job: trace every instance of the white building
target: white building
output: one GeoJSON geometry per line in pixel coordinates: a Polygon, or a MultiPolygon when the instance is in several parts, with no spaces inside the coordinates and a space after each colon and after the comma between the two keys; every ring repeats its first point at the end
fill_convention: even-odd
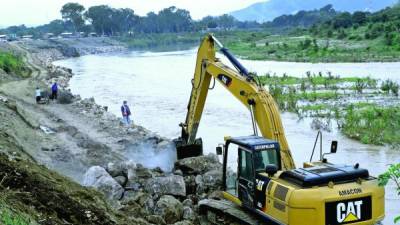
{"type": "Polygon", "coordinates": [[[72,38],[74,36],[73,33],[69,32],[64,32],[59,35],[63,38],[72,38]]]}
{"type": "Polygon", "coordinates": [[[21,39],[25,40],[29,40],[33,39],[33,35],[25,35],[21,37],[23,38],[21,39]]]}
{"type": "Polygon", "coordinates": [[[7,40],[7,35],[0,35],[0,42],[6,42],[7,40]]]}

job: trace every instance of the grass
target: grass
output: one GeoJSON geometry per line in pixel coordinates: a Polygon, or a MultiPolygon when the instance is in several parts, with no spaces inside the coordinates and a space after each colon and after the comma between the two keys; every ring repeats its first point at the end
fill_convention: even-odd
{"type": "Polygon", "coordinates": [[[23,77],[25,77],[29,76],[29,71],[25,65],[25,64],[22,59],[22,57],[14,55],[14,54],[7,52],[1,52],[0,50],[0,69],[7,73],[8,74],[12,74],[17,75],[23,77]]]}
{"type": "Polygon", "coordinates": [[[266,31],[239,31],[223,32],[217,33],[217,37],[221,37],[224,44],[235,54],[243,58],[254,60],[270,60],[283,61],[306,62],[357,62],[380,61],[398,61],[400,58],[400,45],[395,44],[391,46],[385,45],[385,39],[381,37],[374,39],[355,38],[351,36],[357,35],[361,37],[366,31],[362,28],[352,31],[355,35],[349,34],[345,39],[340,39],[335,36],[330,38],[326,37],[313,35],[306,31],[294,34],[276,35],[272,35],[266,31]]]}
{"type": "Polygon", "coordinates": [[[304,83],[310,85],[323,85],[328,88],[330,85],[334,85],[342,83],[352,83],[356,84],[357,82],[361,82],[365,83],[365,85],[370,87],[376,85],[377,80],[367,77],[362,78],[354,77],[342,77],[329,75],[324,77],[321,72],[320,74],[316,75],[307,74],[307,77],[296,77],[284,75],[285,76],[271,76],[268,74],[263,76],[259,76],[260,82],[264,85],[270,84],[289,85],[293,85],[300,84],[304,83]]]}
{"type": "MultiPolygon", "coordinates": [[[[347,86],[351,88],[352,92],[362,93],[365,88],[377,89],[377,80],[368,77],[364,78],[350,77],[345,78],[329,76],[324,76],[320,75],[308,75],[302,78],[289,76],[285,75],[281,77],[265,75],[267,76],[260,76],[259,79],[262,85],[268,85],[270,93],[277,101],[279,105],[284,107],[287,106],[285,102],[296,102],[302,100],[305,101],[314,102],[318,100],[328,100],[337,99],[344,96],[344,94],[338,92],[340,85],[346,84],[347,86]]],[[[295,107],[296,103],[293,103],[291,105],[295,107]]]]}
{"type": "Polygon", "coordinates": [[[0,223],[3,225],[29,225],[29,224],[26,219],[22,216],[15,213],[7,209],[3,208],[4,209],[0,209],[0,223]]]}
{"type": "Polygon", "coordinates": [[[260,82],[268,87],[270,93],[274,98],[281,110],[297,113],[299,117],[315,117],[329,119],[333,119],[337,121],[338,128],[342,130],[345,135],[366,144],[385,145],[383,144],[400,145],[400,105],[384,105],[385,98],[397,98],[399,88],[396,82],[390,80],[380,81],[366,77],[362,78],[353,77],[343,78],[330,76],[310,75],[308,73],[307,77],[299,78],[285,75],[281,77],[265,75],[260,77],[260,82]],[[355,103],[351,103],[353,99],[361,98],[362,101],[355,103]],[[377,97],[381,99],[381,103],[374,103],[377,97]],[[367,88],[368,92],[363,94],[367,88]]]}

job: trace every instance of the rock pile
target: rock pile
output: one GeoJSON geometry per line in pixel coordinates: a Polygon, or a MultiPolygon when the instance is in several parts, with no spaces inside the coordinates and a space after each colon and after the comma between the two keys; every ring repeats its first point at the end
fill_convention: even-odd
{"type": "Polygon", "coordinates": [[[217,156],[213,154],[209,155],[184,159],[176,162],[173,171],[168,173],[163,171],[159,168],[149,169],[130,161],[119,163],[109,163],[106,168],[95,166],[90,168],[85,175],[84,185],[92,187],[103,193],[110,202],[120,211],[130,215],[143,218],[149,224],[200,224],[200,219],[198,213],[198,203],[201,199],[220,197],[221,193],[219,189],[222,183],[222,166],[219,162],[217,156]]]}

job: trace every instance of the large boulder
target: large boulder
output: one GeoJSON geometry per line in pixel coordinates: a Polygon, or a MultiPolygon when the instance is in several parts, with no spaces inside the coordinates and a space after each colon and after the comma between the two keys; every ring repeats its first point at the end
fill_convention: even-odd
{"type": "Polygon", "coordinates": [[[219,190],[222,184],[222,171],[220,170],[211,170],[202,175],[197,175],[195,179],[196,187],[196,194],[200,195],[205,194],[207,194],[216,190],[219,190]]]}
{"type": "Polygon", "coordinates": [[[175,163],[175,170],[180,170],[186,175],[195,174],[193,175],[199,174],[203,174],[207,172],[208,171],[218,169],[222,170],[222,166],[218,159],[218,157],[214,154],[208,154],[210,155],[195,157],[187,158],[180,160],[175,163]]]}
{"type": "Polygon", "coordinates": [[[168,175],[170,176],[162,177],[158,177],[152,178],[148,180],[147,181],[144,187],[145,190],[150,193],[160,195],[167,195],[182,196],[186,196],[186,191],[185,182],[183,177],[178,175],[168,175]]]}
{"type": "Polygon", "coordinates": [[[181,220],[183,216],[183,206],[181,202],[172,196],[168,195],[163,195],[158,201],[155,208],[155,214],[160,216],[164,219],[167,224],[171,224],[181,220]]]}
{"type": "Polygon", "coordinates": [[[149,222],[153,224],[162,225],[166,225],[166,223],[162,217],[158,215],[149,215],[151,216],[147,216],[146,219],[149,222]]]}
{"type": "Polygon", "coordinates": [[[186,220],[182,220],[184,221],[180,221],[173,224],[174,225],[192,225],[195,223],[191,223],[193,222],[186,220]]]}
{"type": "Polygon", "coordinates": [[[213,170],[205,173],[202,177],[202,181],[204,185],[211,189],[218,189],[222,184],[222,170],[213,170]]]}
{"type": "Polygon", "coordinates": [[[71,92],[62,90],[60,90],[58,91],[58,95],[57,99],[58,103],[63,104],[69,104],[73,103],[74,97],[71,92]]]}
{"type": "MultiPolygon", "coordinates": [[[[150,169],[147,168],[140,164],[137,164],[135,171],[135,174],[132,174],[133,177],[133,175],[140,179],[147,179],[152,177],[153,175],[150,169]]],[[[128,174],[128,179],[130,179],[131,175],[128,174]]]]}
{"type": "Polygon", "coordinates": [[[101,192],[105,195],[107,199],[112,200],[119,200],[123,194],[124,190],[121,185],[110,176],[105,169],[99,166],[93,166],[85,173],[84,178],[83,185],[86,186],[93,187],[101,192]]]}
{"type": "Polygon", "coordinates": [[[183,209],[183,219],[188,220],[194,221],[196,219],[196,215],[192,208],[188,206],[184,206],[183,209]]]}
{"type": "Polygon", "coordinates": [[[122,162],[112,162],[107,164],[106,170],[110,175],[114,177],[121,176],[125,176],[129,179],[132,179],[137,176],[135,174],[136,164],[132,161],[124,161],[122,162]]]}

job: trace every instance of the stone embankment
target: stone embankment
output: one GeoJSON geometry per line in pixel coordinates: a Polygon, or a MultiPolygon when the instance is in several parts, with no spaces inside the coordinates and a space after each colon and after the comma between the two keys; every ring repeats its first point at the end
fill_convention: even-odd
{"type": "Polygon", "coordinates": [[[130,161],[119,163],[109,163],[106,168],[95,166],[91,167],[85,174],[84,180],[83,184],[96,189],[103,193],[115,208],[134,216],[138,216],[142,217],[150,223],[157,224],[196,224],[205,223],[199,215],[199,211],[198,204],[200,200],[211,198],[222,198],[221,193],[219,190],[222,183],[222,167],[218,160],[217,156],[213,154],[209,155],[184,159],[176,162],[173,171],[169,172],[162,171],[160,168],[149,169],[130,161]]]}

